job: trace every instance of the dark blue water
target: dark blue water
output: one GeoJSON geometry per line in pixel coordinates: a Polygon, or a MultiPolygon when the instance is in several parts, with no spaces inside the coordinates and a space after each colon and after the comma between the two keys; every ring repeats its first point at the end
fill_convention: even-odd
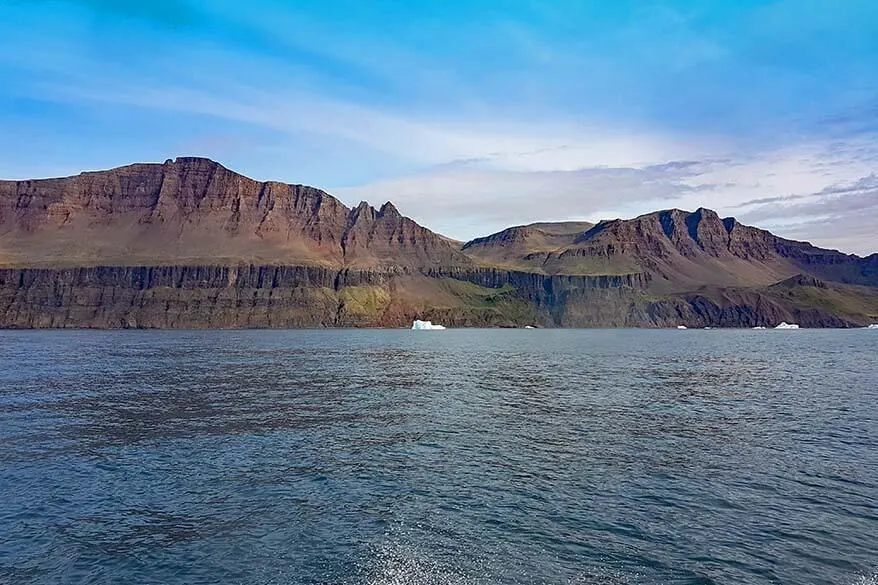
{"type": "Polygon", "coordinates": [[[125,583],[338,584],[600,584],[820,583],[845,585],[878,583],[878,331],[653,331],[453,330],[442,332],[380,331],[0,332],[0,584],[125,583]]]}

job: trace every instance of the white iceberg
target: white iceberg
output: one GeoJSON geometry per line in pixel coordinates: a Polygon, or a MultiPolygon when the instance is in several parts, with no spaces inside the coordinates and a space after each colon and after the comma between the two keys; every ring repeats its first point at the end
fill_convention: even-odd
{"type": "Polygon", "coordinates": [[[534,327],[529,325],[527,325],[523,328],[528,329],[534,329],[534,327]]]}
{"type": "Polygon", "coordinates": [[[682,330],[684,330],[688,328],[684,325],[679,325],[678,324],[677,329],[682,330]]]}
{"type": "Polygon", "coordinates": [[[414,320],[411,330],[442,330],[446,329],[444,326],[436,324],[435,325],[430,321],[414,320]]]}
{"type": "Polygon", "coordinates": [[[878,324],[871,324],[866,327],[868,329],[878,329],[878,324]]]}
{"type": "Polygon", "coordinates": [[[789,324],[785,322],[781,322],[780,324],[775,327],[775,329],[799,329],[799,325],[797,324],[789,324]]]}
{"type": "Polygon", "coordinates": [[[755,330],[764,330],[767,328],[763,326],[757,326],[752,328],[755,330]]]}

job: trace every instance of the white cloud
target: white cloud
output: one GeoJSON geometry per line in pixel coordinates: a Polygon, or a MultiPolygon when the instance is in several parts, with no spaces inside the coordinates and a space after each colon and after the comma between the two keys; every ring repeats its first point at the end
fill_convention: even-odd
{"type": "Polygon", "coordinates": [[[395,201],[405,212],[426,225],[462,239],[483,234],[487,226],[498,229],[514,224],[543,220],[579,219],[588,218],[612,200],[628,202],[661,201],[665,204],[694,188],[683,185],[679,180],[693,171],[687,168],[669,170],[659,167],[629,168],[594,167],[576,170],[529,171],[493,169],[474,163],[445,167],[431,172],[399,178],[361,187],[336,190],[336,194],[348,201],[363,199],[375,201],[387,199],[395,201]],[[481,227],[482,232],[466,233],[461,226],[481,227]]]}
{"type": "MultiPolygon", "coordinates": [[[[875,171],[878,160],[878,150],[867,137],[838,148],[838,144],[813,143],[761,153],[735,154],[692,162],[622,166],[590,166],[585,148],[540,151],[537,155],[497,156],[437,167],[424,172],[337,191],[346,200],[394,200],[403,212],[446,234],[463,239],[496,231],[513,224],[544,220],[586,219],[593,220],[630,216],[670,207],[693,209],[703,206],[715,209],[723,215],[734,215],[789,237],[806,237],[818,243],[839,245],[838,230],[824,231],[826,217],[834,217],[841,227],[863,212],[852,207],[875,204],[878,197],[860,183],[856,194],[846,189],[847,201],[839,201],[838,185],[851,184],[875,171]],[[844,152],[856,149],[862,156],[846,157],[844,152]],[[794,203],[801,198],[814,198],[808,205],[794,203]],[[568,171],[579,159],[585,166],[568,171]],[[769,214],[764,199],[774,200],[769,214]],[[810,224],[815,233],[802,232],[810,224]]],[[[876,238],[864,238],[859,234],[843,241],[843,248],[863,253],[878,249],[876,238]]]]}
{"type": "Polygon", "coordinates": [[[823,246],[838,248],[855,253],[866,254],[878,252],[878,175],[873,173],[848,183],[830,185],[817,192],[756,200],[743,207],[750,208],[741,215],[741,219],[760,223],[773,228],[791,238],[806,239],[823,246]]]}

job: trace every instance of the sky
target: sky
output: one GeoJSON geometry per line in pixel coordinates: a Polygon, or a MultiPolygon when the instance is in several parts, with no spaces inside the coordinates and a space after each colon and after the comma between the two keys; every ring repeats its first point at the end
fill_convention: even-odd
{"type": "Polygon", "coordinates": [[[862,255],[878,251],[878,3],[874,0],[421,0],[209,0],[0,0],[0,178],[17,179],[57,176],[183,156],[206,156],[253,178],[307,184],[323,188],[348,204],[392,200],[403,213],[443,234],[463,240],[534,221],[628,217],[660,209],[705,207],[789,237],[862,255]]]}

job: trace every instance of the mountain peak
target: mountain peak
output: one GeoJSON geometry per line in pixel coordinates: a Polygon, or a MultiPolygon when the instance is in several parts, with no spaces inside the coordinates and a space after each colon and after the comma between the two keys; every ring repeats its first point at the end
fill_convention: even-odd
{"type": "Polygon", "coordinates": [[[185,168],[194,169],[212,169],[221,168],[227,170],[222,164],[209,158],[193,156],[181,156],[174,159],[167,159],[164,164],[166,167],[172,165],[185,168]]]}
{"type": "Polygon", "coordinates": [[[367,201],[362,201],[348,213],[347,230],[349,230],[364,223],[370,223],[374,221],[376,213],[373,207],[367,201]]]}
{"type": "Polygon", "coordinates": [[[379,214],[382,216],[401,217],[401,215],[397,208],[394,206],[392,202],[388,201],[380,207],[379,214]]]}
{"type": "Polygon", "coordinates": [[[704,217],[714,217],[719,218],[717,212],[711,209],[703,207],[699,207],[694,213],[697,215],[704,217]]]}
{"type": "Polygon", "coordinates": [[[207,157],[191,156],[179,156],[172,161],[176,164],[211,164],[216,165],[221,164],[207,157]]]}

